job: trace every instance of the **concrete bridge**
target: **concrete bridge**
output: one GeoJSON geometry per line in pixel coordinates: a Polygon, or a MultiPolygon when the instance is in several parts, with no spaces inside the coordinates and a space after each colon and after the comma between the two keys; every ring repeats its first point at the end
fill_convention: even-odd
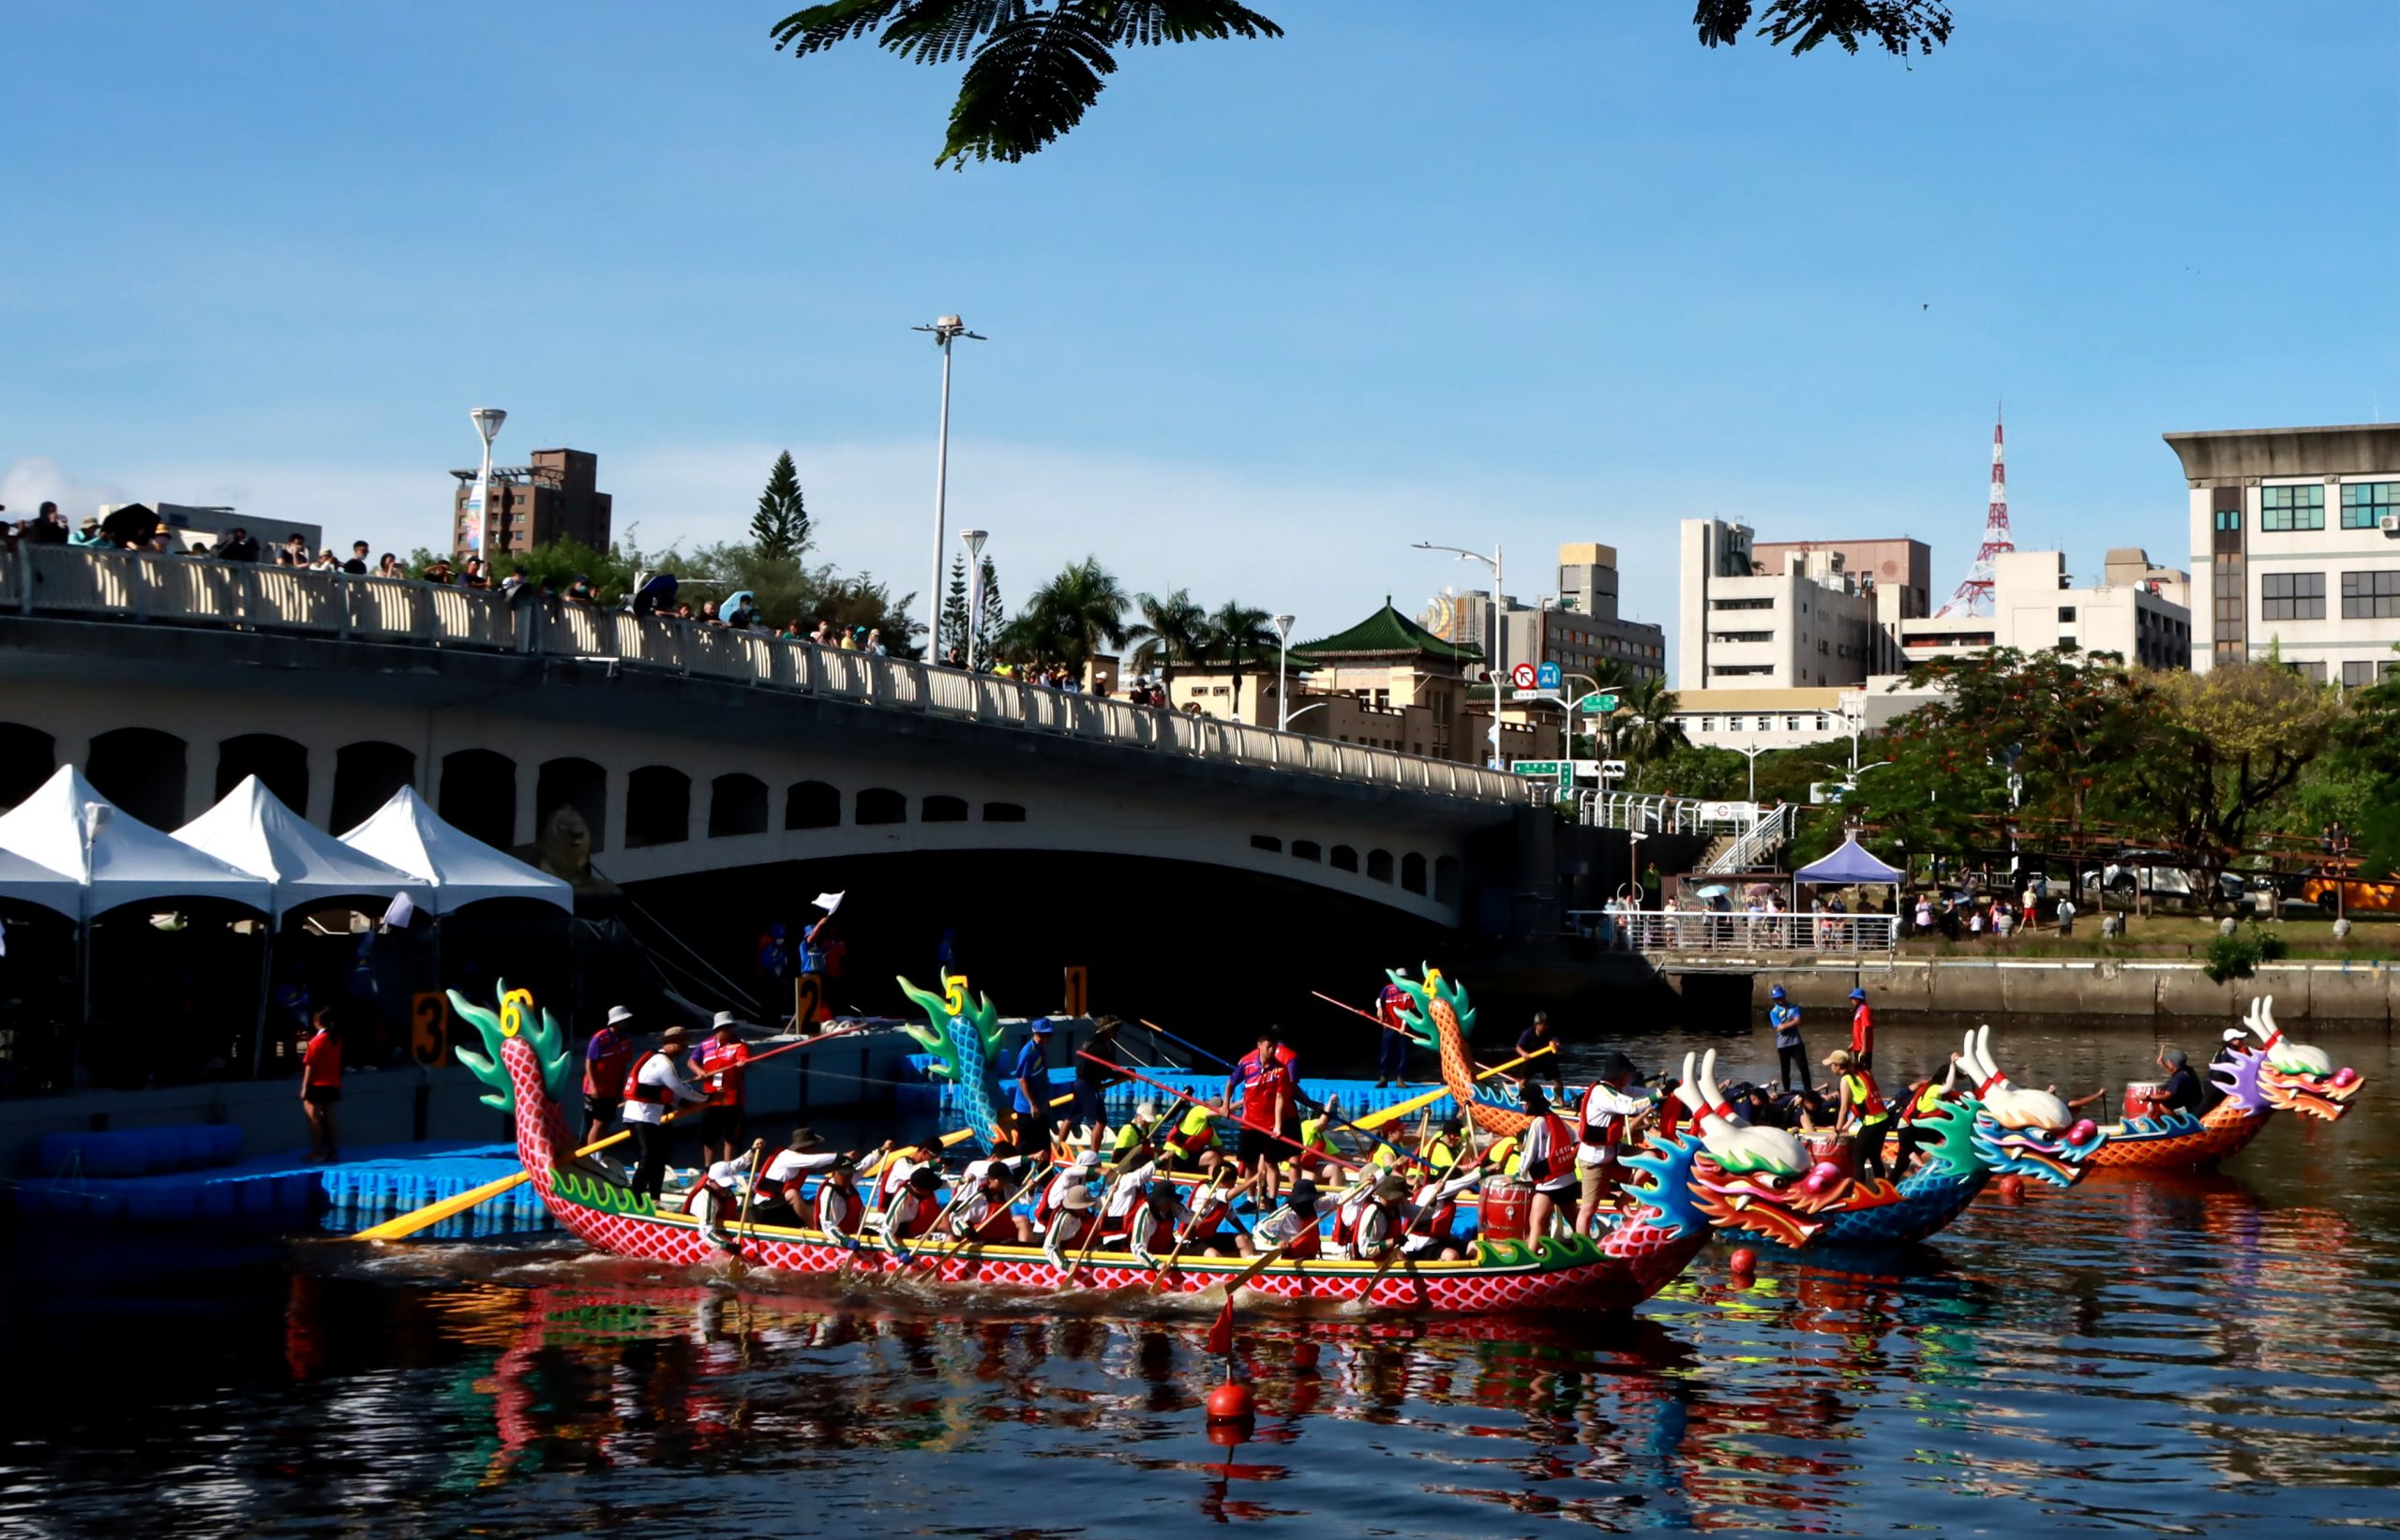
{"type": "Polygon", "coordinates": [[[441,586],[177,557],[28,546],[0,557],[0,805],[13,802],[58,763],[74,762],[132,815],[172,829],[250,772],[321,827],[342,831],[407,783],[458,825],[500,846],[528,845],[578,814],[596,869],[622,884],[801,860],[950,851],[1124,854],[1192,862],[1325,889],[1445,927],[1468,923],[1478,891],[1506,905],[1547,856],[1552,816],[1522,780],[1479,769],[704,626],[441,586]]]}

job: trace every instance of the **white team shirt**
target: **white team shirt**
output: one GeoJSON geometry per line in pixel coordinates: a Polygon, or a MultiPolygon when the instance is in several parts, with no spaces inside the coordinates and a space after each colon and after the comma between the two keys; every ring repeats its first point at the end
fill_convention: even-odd
{"type": "MultiPolygon", "coordinates": [[[[636,1071],[636,1083],[667,1090],[672,1099],[693,1103],[704,1100],[704,1096],[685,1083],[677,1070],[671,1058],[664,1053],[652,1053],[644,1058],[636,1071]]],[[[663,1124],[667,1109],[665,1104],[641,1101],[629,1098],[622,1103],[622,1117],[626,1123],[663,1124]]]]}
{"type": "MultiPolygon", "coordinates": [[[[1585,1127],[1597,1131],[1603,1127],[1606,1119],[1612,1117],[1629,1118],[1647,1109],[1647,1100],[1628,1096],[1615,1090],[1603,1082],[1595,1084],[1584,1093],[1580,1111],[1581,1120],[1585,1127]]],[[[1581,1141],[1578,1145],[1577,1161],[1578,1166],[1595,1167],[1605,1163],[1613,1151],[1612,1147],[1581,1141]]]]}

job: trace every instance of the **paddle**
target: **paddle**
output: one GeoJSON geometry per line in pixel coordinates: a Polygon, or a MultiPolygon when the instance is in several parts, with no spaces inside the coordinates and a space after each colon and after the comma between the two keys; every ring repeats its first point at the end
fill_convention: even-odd
{"type": "Polygon", "coordinates": [[[1231,1354],[1234,1322],[1234,1297],[1239,1289],[1246,1286],[1281,1257],[1290,1243],[1278,1244],[1255,1259],[1238,1274],[1224,1283],[1224,1298],[1222,1308],[1206,1338],[1207,1351],[1214,1355],[1225,1356],[1231,1354]]]}
{"type": "MultiPolygon", "coordinates": [[[[510,1190],[530,1179],[531,1172],[524,1170],[355,1233],[351,1238],[361,1240],[396,1240],[412,1235],[510,1190]]],[[[752,1066],[778,1054],[856,1032],[869,1030],[879,1024],[862,1023],[766,1051],[746,1061],[752,1066]]],[[[576,1149],[578,1159],[631,1139],[629,1128],[576,1149]]],[[[702,1105],[697,1103],[668,1113],[661,1122],[669,1122],[702,1105]]]]}
{"type": "Polygon", "coordinates": [[[741,1237],[748,1225],[752,1202],[755,1196],[758,1169],[763,1154],[763,1139],[758,1139],[753,1144],[741,1204],[734,1231],[734,1254],[738,1259],[741,1237]]]}
{"type": "Polygon", "coordinates": [[[1313,996],[1348,1012],[1372,1022],[1387,1030],[1414,1038],[1407,1028],[1387,1021],[1379,1015],[1359,1009],[1335,997],[1317,991],[1310,991],[1313,996]]]}

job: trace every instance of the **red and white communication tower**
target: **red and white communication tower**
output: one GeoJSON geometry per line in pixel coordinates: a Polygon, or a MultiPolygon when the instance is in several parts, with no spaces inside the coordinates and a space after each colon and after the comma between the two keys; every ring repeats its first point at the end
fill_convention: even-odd
{"type": "Polygon", "coordinates": [[[1988,613],[1993,606],[1994,564],[1997,556],[2013,551],[2006,496],[2002,428],[1996,412],[1989,498],[1985,531],[1971,572],[1938,613],[1937,617],[1959,614],[1973,616],[1988,613]]]}

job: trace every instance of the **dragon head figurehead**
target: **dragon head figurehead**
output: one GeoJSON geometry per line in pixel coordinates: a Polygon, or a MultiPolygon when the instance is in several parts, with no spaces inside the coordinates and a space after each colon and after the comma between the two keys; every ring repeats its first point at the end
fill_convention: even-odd
{"type": "Polygon", "coordinates": [[[1900,1194],[1888,1183],[1863,1182],[1830,1162],[1813,1162],[1806,1146],[1788,1130],[1736,1123],[1732,1109],[1724,1101],[1715,1075],[1715,1051],[1702,1057],[1688,1054],[1673,1095],[1691,1114],[1701,1150],[1690,1159],[1689,1190],[1699,1212],[1719,1229],[1749,1231],[1792,1248],[1805,1245],[1835,1214],[1897,1203],[1900,1194]]]}
{"type": "Polygon", "coordinates": [[[966,976],[944,969],[940,975],[941,994],[921,989],[905,977],[897,979],[901,989],[925,1014],[925,1026],[903,1022],[903,1028],[934,1057],[927,1073],[958,1085],[981,1080],[1000,1042],[1003,1031],[997,1010],[986,995],[973,994],[966,976]]]}
{"type": "Polygon", "coordinates": [[[1422,982],[1410,979],[1403,972],[1387,969],[1388,977],[1406,996],[1409,1003],[1402,1012],[1401,1023],[1418,1047],[1439,1052],[1443,1046],[1443,1031],[1447,1028],[1462,1047],[1472,1039],[1477,1015],[1464,985],[1447,979],[1440,970],[1421,964],[1422,982]]]}
{"type": "Polygon", "coordinates": [[[476,1006],[454,990],[447,993],[453,1013],[475,1026],[486,1048],[483,1054],[460,1045],[456,1055],[488,1088],[480,1099],[487,1104],[506,1113],[517,1109],[515,1083],[507,1062],[511,1051],[528,1055],[543,1090],[555,1101],[564,1099],[576,1070],[561,1026],[547,1009],[537,1009],[530,991],[509,988],[502,979],[499,984],[499,1009],[476,1006]]]}
{"type": "MultiPolygon", "coordinates": [[[[1999,1174],[2031,1176],[2065,1188],[2079,1179],[2083,1163],[2106,1138],[2092,1119],[2077,1119],[2068,1105],[2052,1092],[2015,1087],[1999,1069],[1989,1052],[1989,1025],[1967,1033],[1958,1063],[1974,1078],[1975,1094],[1970,1104],[1944,1103],[1942,1112],[1958,1112],[1958,1118],[1942,1123],[1942,1147],[1946,1149],[1964,1132],[1969,1171],[1978,1162],[1999,1174]]],[[[1919,1119],[1921,1127],[1933,1119],[1919,1119]]]]}
{"type": "Polygon", "coordinates": [[[2329,1121],[2339,1119],[2364,1083],[2354,1068],[2336,1068],[2322,1049],[2288,1040],[2273,1021],[2272,994],[2254,999],[2244,1024],[2260,1046],[2234,1054],[2229,1064],[2217,1066],[2212,1073],[2230,1098],[2241,1094],[2249,1104],[2300,1113],[2329,1121]]]}

